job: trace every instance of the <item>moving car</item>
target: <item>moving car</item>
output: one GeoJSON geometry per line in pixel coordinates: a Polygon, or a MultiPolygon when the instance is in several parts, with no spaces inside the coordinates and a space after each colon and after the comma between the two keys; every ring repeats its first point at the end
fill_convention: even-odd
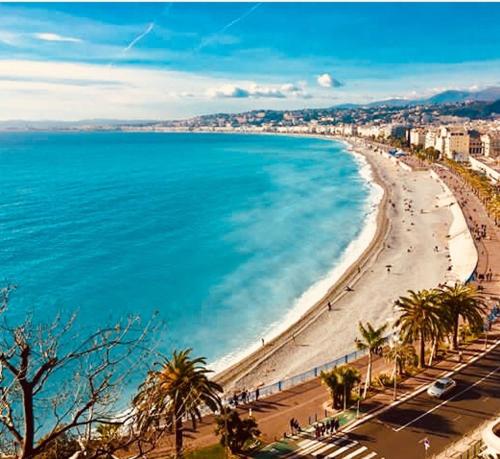
{"type": "Polygon", "coordinates": [[[427,390],[427,394],[432,397],[440,398],[451,390],[456,386],[456,382],[450,378],[441,378],[437,380],[432,384],[431,384],[427,390]]]}

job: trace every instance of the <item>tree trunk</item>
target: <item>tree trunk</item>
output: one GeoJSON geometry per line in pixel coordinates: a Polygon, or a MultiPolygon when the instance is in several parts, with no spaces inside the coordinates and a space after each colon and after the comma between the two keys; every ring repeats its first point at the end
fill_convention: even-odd
{"type": "Polygon", "coordinates": [[[422,331],[420,333],[420,347],[419,364],[419,368],[424,368],[425,366],[425,346],[424,335],[422,331]]]}
{"type": "Polygon", "coordinates": [[[25,382],[20,383],[23,394],[23,407],[24,429],[24,437],[20,459],[30,459],[34,457],[34,425],[33,402],[33,393],[31,385],[25,382]]]}
{"type": "Polygon", "coordinates": [[[432,366],[432,364],[435,354],[437,346],[437,342],[436,338],[433,342],[432,348],[431,349],[431,353],[429,359],[428,366],[432,366]]]}
{"type": "Polygon", "coordinates": [[[455,350],[457,350],[459,346],[458,345],[458,341],[459,321],[459,317],[457,317],[454,322],[453,335],[452,349],[455,350]]]}
{"type": "Polygon", "coordinates": [[[183,433],[182,418],[180,415],[176,415],[175,420],[175,458],[178,459],[182,459],[183,457],[183,433]]]}
{"type": "Polygon", "coordinates": [[[370,350],[368,353],[368,362],[367,373],[365,381],[365,385],[364,389],[363,398],[366,398],[368,389],[370,387],[371,383],[372,363],[372,354],[370,350]]]}

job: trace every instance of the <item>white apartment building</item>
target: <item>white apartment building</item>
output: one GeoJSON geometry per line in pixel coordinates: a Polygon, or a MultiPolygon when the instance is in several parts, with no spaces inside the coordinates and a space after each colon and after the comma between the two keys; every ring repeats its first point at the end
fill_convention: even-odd
{"type": "MultiPolygon", "coordinates": [[[[436,148],[436,138],[438,138],[438,132],[434,130],[429,130],[425,133],[424,148],[424,149],[431,148],[436,148]]],[[[442,149],[437,149],[441,152],[442,152],[442,149]]]]}
{"type": "Polygon", "coordinates": [[[351,124],[346,124],[348,125],[344,125],[343,128],[342,134],[346,136],[352,136],[356,135],[357,131],[357,129],[355,125],[351,124]]]}
{"type": "Polygon", "coordinates": [[[357,135],[368,138],[372,137],[377,138],[379,134],[379,127],[375,125],[361,125],[357,127],[357,135]]]}
{"type": "Polygon", "coordinates": [[[386,139],[390,137],[397,138],[404,138],[406,134],[406,127],[402,125],[396,124],[387,124],[389,125],[381,126],[379,129],[379,136],[384,138],[386,139]]]}
{"type": "Polygon", "coordinates": [[[500,158],[500,133],[489,133],[483,134],[480,138],[482,143],[483,155],[490,158],[500,158]]]}
{"type": "Polygon", "coordinates": [[[410,132],[410,144],[416,146],[422,146],[422,148],[425,144],[426,134],[424,130],[422,129],[411,129],[410,132]]]}

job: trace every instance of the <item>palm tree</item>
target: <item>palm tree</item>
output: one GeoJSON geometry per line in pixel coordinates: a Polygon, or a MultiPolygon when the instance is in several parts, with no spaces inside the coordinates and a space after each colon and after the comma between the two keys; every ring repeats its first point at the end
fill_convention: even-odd
{"type": "Polygon", "coordinates": [[[215,433],[221,437],[220,440],[221,445],[230,449],[231,453],[236,454],[241,453],[249,440],[256,439],[260,436],[260,431],[254,418],[241,419],[237,411],[229,408],[224,408],[219,416],[217,416],[215,420],[216,424],[215,433]]]}
{"type": "Polygon", "coordinates": [[[361,375],[358,369],[352,366],[348,365],[343,365],[337,368],[337,375],[338,381],[343,390],[342,396],[343,406],[344,411],[349,404],[350,406],[352,390],[354,386],[360,383],[361,379],[361,375]]]}
{"type": "Polygon", "coordinates": [[[383,336],[388,324],[385,324],[375,329],[368,321],[365,327],[362,322],[359,322],[359,330],[361,334],[361,339],[356,338],[355,340],[356,346],[358,350],[368,350],[368,365],[363,396],[364,399],[371,384],[372,374],[372,358],[374,353],[381,349],[386,342],[387,338],[383,336]]]}
{"type": "Polygon", "coordinates": [[[359,370],[352,366],[348,365],[342,365],[331,370],[326,372],[321,372],[320,377],[324,385],[328,387],[332,398],[332,404],[335,409],[343,407],[345,410],[350,403],[352,390],[354,386],[360,382],[361,376],[359,370]]]}
{"type": "Polygon", "coordinates": [[[400,329],[400,335],[404,343],[410,344],[418,340],[420,345],[418,364],[421,369],[425,366],[425,345],[426,341],[434,339],[438,336],[440,331],[445,325],[439,309],[436,305],[438,301],[438,294],[436,290],[423,290],[416,292],[410,289],[408,297],[401,297],[396,301],[396,305],[401,313],[401,315],[394,325],[400,329]]]}
{"type": "Polygon", "coordinates": [[[334,409],[340,408],[340,400],[342,391],[341,386],[338,380],[336,371],[337,367],[329,371],[322,371],[320,374],[320,378],[323,384],[327,387],[330,392],[330,395],[332,399],[332,405],[334,409]]]}
{"type": "Polygon", "coordinates": [[[394,379],[398,374],[403,375],[407,366],[416,364],[418,359],[416,354],[415,349],[412,344],[407,344],[398,342],[391,346],[385,346],[383,350],[383,354],[386,360],[390,362],[394,363],[395,370],[393,376],[394,379]]]}
{"type": "Polygon", "coordinates": [[[201,407],[206,406],[214,413],[222,407],[219,394],[223,390],[218,384],[208,379],[207,374],[211,372],[206,367],[206,361],[204,357],[190,358],[191,348],[180,351],[174,351],[172,359],[164,358],[157,371],[150,371],[144,383],[140,386],[138,394],[134,399],[134,404],[138,412],[138,425],[144,432],[148,432],[152,429],[159,429],[163,424],[173,428],[175,435],[175,457],[178,459],[183,457],[183,417],[190,418],[195,429],[197,420],[201,420],[201,407]]]}
{"type": "Polygon", "coordinates": [[[485,312],[486,306],[477,291],[473,286],[458,282],[451,286],[446,286],[439,290],[439,304],[442,309],[444,314],[449,318],[449,324],[452,334],[452,346],[454,350],[458,349],[458,334],[460,317],[464,322],[468,322],[473,327],[480,327],[483,323],[482,314],[485,312]]]}

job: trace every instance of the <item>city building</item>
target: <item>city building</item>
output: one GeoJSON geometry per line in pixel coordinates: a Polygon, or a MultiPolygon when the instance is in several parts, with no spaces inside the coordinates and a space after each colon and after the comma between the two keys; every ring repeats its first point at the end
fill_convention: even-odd
{"type": "Polygon", "coordinates": [[[447,127],[441,129],[441,136],[443,139],[443,154],[448,158],[456,161],[465,162],[469,160],[469,136],[465,129],[461,127],[447,127]]]}
{"type": "Polygon", "coordinates": [[[479,156],[483,154],[482,152],[483,150],[483,146],[480,135],[477,131],[472,131],[470,132],[469,133],[469,155],[474,156],[479,156]]]}
{"type": "Polygon", "coordinates": [[[422,129],[419,128],[415,129],[415,128],[410,130],[410,145],[416,146],[417,147],[419,146],[424,147],[425,143],[426,136],[426,132],[422,129]]]}
{"type": "Polygon", "coordinates": [[[496,159],[500,157],[500,133],[487,133],[480,136],[482,144],[483,155],[487,157],[496,159]]]}

